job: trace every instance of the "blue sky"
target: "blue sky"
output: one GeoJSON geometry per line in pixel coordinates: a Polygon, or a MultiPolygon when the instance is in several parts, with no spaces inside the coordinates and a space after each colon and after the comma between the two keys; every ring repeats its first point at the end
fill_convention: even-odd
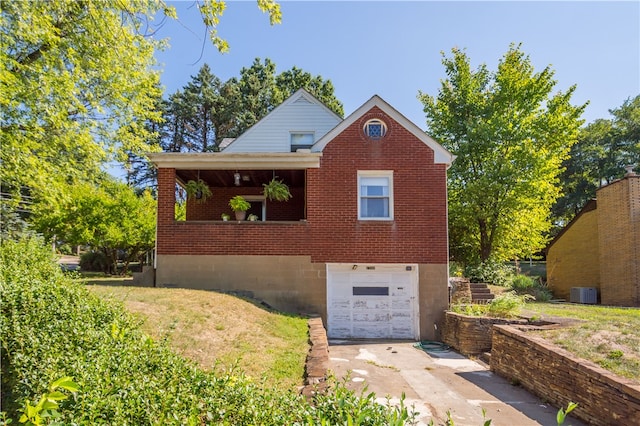
{"type": "Polygon", "coordinates": [[[169,38],[170,49],[155,54],[163,71],[161,79],[168,95],[186,84],[206,61],[222,81],[239,74],[241,68],[250,66],[255,57],[271,58],[280,73],[294,66],[334,82],[336,97],[342,101],[347,116],[376,93],[421,128],[425,128],[424,112],[416,96],[419,90],[437,96],[440,80],[445,77],[441,51],[449,55],[453,47],[466,49],[474,67],[484,62],[493,71],[511,43],[522,43],[522,50],[529,55],[537,72],[549,65],[555,70],[556,90],[565,90],[575,83],[577,90],[573,99],[575,104],[590,103],[583,117],[588,122],[601,118],[609,118],[608,109],[620,106],[626,98],[640,94],[640,2],[520,2],[350,1],[281,1],[282,24],[270,26],[268,16],[259,11],[255,1],[229,1],[217,32],[230,43],[230,53],[221,54],[208,42],[194,1],[170,2],[176,7],[180,22],[166,20],[157,35],[169,38]]]}

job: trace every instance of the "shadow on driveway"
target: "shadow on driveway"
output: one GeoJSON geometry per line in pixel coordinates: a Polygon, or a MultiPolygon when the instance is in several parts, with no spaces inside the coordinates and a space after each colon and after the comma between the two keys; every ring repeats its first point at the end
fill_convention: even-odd
{"type": "MultiPolygon", "coordinates": [[[[415,346],[415,342],[385,341],[329,341],[330,369],[338,379],[348,377],[348,387],[357,391],[363,390],[366,386],[368,391],[375,392],[383,403],[388,396],[392,401],[398,401],[402,394],[406,394],[405,405],[412,406],[418,417],[419,424],[426,425],[432,419],[437,426],[446,424],[448,413],[456,426],[481,426],[487,418],[492,420],[491,426],[556,425],[556,415],[558,408],[550,406],[520,387],[513,385],[491,372],[486,364],[463,356],[452,350],[426,352],[415,346]],[[483,419],[483,408],[486,414],[483,419]]],[[[578,420],[571,418],[566,424],[584,426],[578,420]]]]}

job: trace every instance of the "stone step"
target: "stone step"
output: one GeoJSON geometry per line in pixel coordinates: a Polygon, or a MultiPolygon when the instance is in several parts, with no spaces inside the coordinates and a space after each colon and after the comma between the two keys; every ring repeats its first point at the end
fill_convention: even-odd
{"type": "Polygon", "coordinates": [[[472,292],[472,297],[483,298],[494,298],[495,296],[493,293],[489,292],[472,292]]]}
{"type": "Polygon", "coordinates": [[[487,288],[487,284],[485,283],[471,283],[469,284],[471,288],[487,288]]]}

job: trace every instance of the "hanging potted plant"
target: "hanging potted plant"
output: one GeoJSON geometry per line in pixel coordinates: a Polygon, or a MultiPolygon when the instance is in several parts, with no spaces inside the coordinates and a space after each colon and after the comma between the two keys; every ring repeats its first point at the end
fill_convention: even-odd
{"type": "Polygon", "coordinates": [[[190,180],[186,183],[185,188],[187,195],[188,199],[195,199],[199,203],[204,203],[210,196],[211,198],[212,193],[207,183],[200,179],[196,180],[190,180]]]}
{"type": "Polygon", "coordinates": [[[237,195],[230,199],[229,205],[234,212],[235,212],[236,220],[240,221],[244,220],[246,216],[246,212],[251,206],[249,202],[241,196],[237,195]]]}
{"type": "Polygon", "coordinates": [[[289,190],[289,187],[275,176],[269,183],[263,185],[263,193],[265,197],[272,201],[288,201],[292,196],[289,190]]]}

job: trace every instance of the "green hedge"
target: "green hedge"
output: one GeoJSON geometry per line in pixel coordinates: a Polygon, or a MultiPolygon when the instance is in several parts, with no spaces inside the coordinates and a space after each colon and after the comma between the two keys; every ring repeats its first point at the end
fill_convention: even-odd
{"type": "Polygon", "coordinates": [[[138,321],[119,305],[105,302],[92,295],[80,284],[65,276],[51,258],[50,250],[37,238],[17,242],[5,240],[0,247],[0,269],[2,300],[0,326],[2,349],[2,409],[8,418],[18,419],[27,400],[34,404],[54,380],[70,375],[81,389],[73,397],[60,402],[59,413],[64,424],[108,424],[131,425],[168,424],[230,424],[237,425],[260,424],[343,424],[355,419],[354,424],[401,424],[410,417],[405,408],[391,408],[377,404],[371,398],[355,395],[339,384],[313,407],[303,397],[291,392],[276,392],[259,383],[252,382],[240,372],[226,371],[207,372],[171,351],[164,343],[155,342],[140,331],[138,321]]]}

